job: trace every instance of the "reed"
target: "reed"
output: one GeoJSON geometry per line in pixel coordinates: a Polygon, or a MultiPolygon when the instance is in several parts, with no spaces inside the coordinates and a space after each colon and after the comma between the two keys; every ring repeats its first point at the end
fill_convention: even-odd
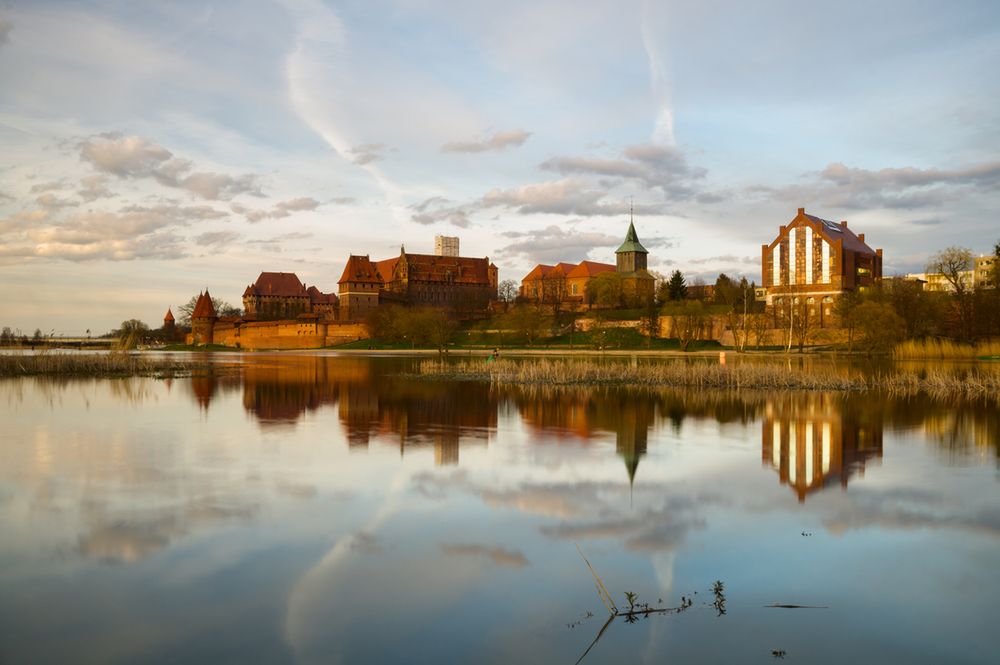
{"type": "Polygon", "coordinates": [[[965,344],[945,339],[924,339],[922,340],[908,340],[897,345],[894,351],[894,356],[899,359],[952,359],[956,360],[971,359],[982,357],[1000,357],[1000,339],[992,339],[979,342],[975,344],[965,344]]]}
{"type": "Polygon", "coordinates": [[[128,376],[173,376],[184,375],[199,367],[207,367],[208,363],[185,359],[165,357],[152,357],[116,352],[100,354],[73,354],[51,353],[0,355],[0,377],[35,376],[43,375],[60,376],[121,377],[128,376]]]}
{"type": "Polygon", "coordinates": [[[445,379],[488,381],[497,385],[591,386],[662,387],[682,387],[699,389],[856,391],[879,390],[892,393],[909,394],[921,391],[937,395],[1000,396],[1000,372],[970,372],[952,373],[936,371],[918,373],[906,371],[870,376],[844,376],[828,371],[806,370],[773,365],[741,365],[729,366],[682,362],[662,363],[603,363],[585,360],[547,360],[520,362],[505,360],[488,363],[469,361],[454,363],[426,361],[420,365],[420,374],[445,379]]]}

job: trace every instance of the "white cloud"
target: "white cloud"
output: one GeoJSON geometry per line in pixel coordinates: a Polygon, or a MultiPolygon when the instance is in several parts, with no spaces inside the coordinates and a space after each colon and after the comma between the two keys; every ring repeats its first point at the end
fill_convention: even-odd
{"type": "Polygon", "coordinates": [[[519,129],[509,131],[497,132],[490,136],[478,141],[464,142],[447,142],[440,148],[443,152],[466,153],[477,153],[491,151],[500,151],[510,147],[518,147],[524,144],[532,133],[519,129]]]}
{"type": "Polygon", "coordinates": [[[175,158],[169,150],[149,140],[135,136],[123,136],[118,133],[105,133],[81,142],[79,146],[81,160],[89,163],[97,170],[125,179],[136,179],[151,178],[166,187],[183,189],[207,200],[228,200],[240,194],[262,195],[257,175],[245,174],[237,176],[212,172],[192,172],[193,164],[190,160],[175,158]]]}

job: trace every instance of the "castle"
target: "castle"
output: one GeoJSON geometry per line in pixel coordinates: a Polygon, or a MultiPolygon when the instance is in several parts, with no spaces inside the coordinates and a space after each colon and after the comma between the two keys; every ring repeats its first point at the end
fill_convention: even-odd
{"type": "MultiPolygon", "coordinates": [[[[244,315],[219,317],[207,289],[199,295],[191,317],[191,332],[185,340],[192,345],[217,344],[242,348],[313,348],[340,344],[368,337],[365,322],[372,311],[385,304],[425,305],[449,308],[462,318],[482,315],[497,298],[498,268],[487,259],[436,254],[430,255],[408,253],[402,246],[398,257],[372,262],[368,256],[350,255],[339,281],[337,293],[325,293],[315,286],[307,286],[293,273],[264,271],[243,292],[244,315]]],[[[450,252],[458,250],[455,243],[444,247],[450,252]]]]}

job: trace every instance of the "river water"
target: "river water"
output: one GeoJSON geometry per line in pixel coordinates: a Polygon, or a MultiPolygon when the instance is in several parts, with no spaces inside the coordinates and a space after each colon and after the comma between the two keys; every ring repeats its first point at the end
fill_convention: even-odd
{"type": "Polygon", "coordinates": [[[993,663],[1000,652],[1000,499],[998,403],[792,392],[760,393],[530,388],[508,389],[406,378],[415,359],[261,354],[240,358],[240,367],[186,379],[4,380],[0,388],[0,663],[575,663],[597,636],[608,616],[578,545],[621,610],[628,590],[653,607],[676,607],[687,596],[693,605],[681,613],[612,621],[582,662],[809,662],[993,663]],[[722,581],[723,614],[711,589],[722,581]]]}

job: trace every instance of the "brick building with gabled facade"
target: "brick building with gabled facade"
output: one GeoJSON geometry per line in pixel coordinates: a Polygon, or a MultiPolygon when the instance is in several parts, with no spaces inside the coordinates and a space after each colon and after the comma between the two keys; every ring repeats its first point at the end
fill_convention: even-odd
{"type": "Polygon", "coordinates": [[[806,213],[804,208],[799,208],[796,216],[789,224],[780,226],[778,235],[771,243],[762,245],[762,290],[766,304],[775,314],[792,306],[798,306],[822,327],[835,323],[834,305],[837,299],[846,292],[873,286],[882,279],[882,250],[871,248],[865,241],[865,233],[856,234],[848,228],[847,221],[833,222],[806,213]]]}

